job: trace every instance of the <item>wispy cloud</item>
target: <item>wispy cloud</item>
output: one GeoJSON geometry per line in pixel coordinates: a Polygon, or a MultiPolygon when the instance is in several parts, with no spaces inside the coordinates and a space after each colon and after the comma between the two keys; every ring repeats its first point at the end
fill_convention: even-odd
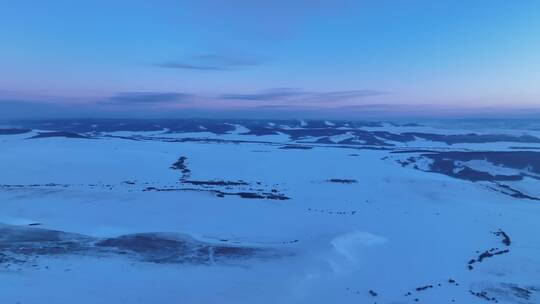
{"type": "Polygon", "coordinates": [[[193,95],[185,93],[171,92],[122,92],[110,97],[106,101],[102,101],[101,104],[123,105],[132,104],[140,105],[145,104],[157,104],[168,103],[187,102],[192,99],[193,95]]]}
{"type": "Polygon", "coordinates": [[[254,93],[226,94],[219,96],[220,99],[229,100],[241,100],[264,101],[277,101],[281,100],[286,101],[315,102],[330,102],[357,99],[388,94],[388,92],[376,90],[354,90],[332,91],[323,92],[305,91],[293,88],[274,88],[276,89],[271,89],[254,93]]]}
{"type": "Polygon", "coordinates": [[[199,55],[191,56],[180,60],[163,62],[155,64],[156,66],[164,68],[176,69],[199,70],[224,71],[238,69],[258,65],[262,62],[251,58],[212,54],[201,54],[199,55]]]}
{"type": "Polygon", "coordinates": [[[235,93],[223,94],[219,96],[220,99],[229,100],[242,100],[265,101],[270,101],[284,99],[288,99],[296,97],[301,97],[306,95],[306,92],[301,91],[297,89],[291,88],[274,88],[276,89],[271,89],[253,93],[235,93]]]}

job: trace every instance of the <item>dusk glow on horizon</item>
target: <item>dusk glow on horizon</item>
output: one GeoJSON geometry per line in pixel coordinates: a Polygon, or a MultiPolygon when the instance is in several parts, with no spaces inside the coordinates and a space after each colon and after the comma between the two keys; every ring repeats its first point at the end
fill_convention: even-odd
{"type": "Polygon", "coordinates": [[[0,119],[27,117],[113,116],[118,117],[197,115],[220,112],[241,116],[313,116],[390,115],[489,115],[505,113],[523,114],[540,113],[540,1],[349,1],[345,0],[251,1],[240,0],[166,1],[66,1],[0,1],[1,76],[0,81],[0,119]]]}

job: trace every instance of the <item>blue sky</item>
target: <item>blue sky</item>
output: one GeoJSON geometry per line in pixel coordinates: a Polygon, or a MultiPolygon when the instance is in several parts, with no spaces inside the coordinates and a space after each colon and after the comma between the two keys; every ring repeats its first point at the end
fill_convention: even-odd
{"type": "Polygon", "coordinates": [[[416,113],[421,107],[426,115],[481,113],[534,110],[540,106],[540,1],[414,1],[278,0],[268,1],[228,0],[170,1],[166,0],[18,1],[0,0],[0,109],[4,118],[34,116],[37,112],[49,115],[100,116],[161,115],[175,113],[194,113],[202,115],[206,112],[241,113],[302,113],[365,114],[375,110],[378,114],[416,113]]]}

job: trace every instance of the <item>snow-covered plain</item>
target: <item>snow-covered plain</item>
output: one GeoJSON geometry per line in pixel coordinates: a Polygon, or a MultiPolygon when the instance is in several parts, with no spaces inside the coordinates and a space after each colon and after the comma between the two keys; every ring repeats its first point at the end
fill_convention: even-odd
{"type": "Polygon", "coordinates": [[[539,142],[534,130],[453,130],[432,126],[301,120],[294,122],[197,121],[175,129],[176,123],[148,123],[149,127],[130,127],[129,123],[92,121],[76,122],[19,122],[16,131],[0,131],[0,303],[490,303],[540,303],[540,231],[539,142]]]}

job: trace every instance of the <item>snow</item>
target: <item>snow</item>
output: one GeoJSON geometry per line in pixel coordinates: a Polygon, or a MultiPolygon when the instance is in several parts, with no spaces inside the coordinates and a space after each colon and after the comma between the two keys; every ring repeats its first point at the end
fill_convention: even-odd
{"type": "Polygon", "coordinates": [[[231,131],[230,134],[236,134],[236,135],[249,132],[250,130],[247,128],[239,124],[228,124],[235,127],[235,130],[231,131]]]}
{"type": "MultiPolygon", "coordinates": [[[[486,290],[502,303],[538,303],[539,293],[533,290],[530,300],[517,299],[504,283],[538,288],[540,273],[539,202],[520,199],[487,189],[485,185],[401,166],[389,158],[391,150],[362,150],[319,145],[309,150],[284,150],[279,147],[291,141],[285,134],[264,136],[242,135],[249,129],[237,124],[232,134],[144,132],[111,132],[92,139],[56,138],[28,139],[32,134],[0,136],[0,185],[21,185],[25,187],[0,187],[0,223],[19,227],[39,223],[35,228],[57,230],[99,238],[105,238],[137,233],[160,232],[186,234],[200,241],[266,248],[279,253],[273,258],[240,259],[206,264],[177,264],[153,263],[116,255],[42,255],[30,258],[31,262],[7,266],[0,262],[0,303],[308,303],[415,303],[414,298],[426,303],[485,303],[483,299],[470,295],[469,290],[486,290]],[[146,187],[180,188],[180,171],[168,168],[183,155],[193,180],[247,181],[251,188],[277,189],[291,200],[244,199],[237,196],[218,197],[205,191],[143,191],[146,187]],[[505,248],[500,238],[491,233],[503,229],[512,239],[509,253],[487,259],[469,271],[466,264],[480,252],[495,247],[505,248]],[[252,141],[247,143],[180,141],[174,139],[196,138],[252,141]],[[358,180],[353,184],[329,183],[332,178],[358,180]],[[104,135],[145,138],[139,141],[108,137],[104,135]],[[431,284],[435,286],[423,292],[414,289],[431,284]],[[456,280],[459,287],[448,283],[449,277],[456,280]],[[377,292],[376,298],[369,294],[369,289],[377,292]],[[42,186],[53,182],[59,186],[42,186]]],[[[538,180],[527,177],[522,181],[504,182],[513,188],[538,197],[538,180]]],[[[480,160],[459,163],[477,170],[506,174],[514,171],[480,160]]],[[[499,149],[498,144],[462,145],[471,149],[499,149]]],[[[423,141],[423,147],[441,148],[440,143],[423,141]]],[[[330,139],[337,143],[351,136],[339,135],[330,139]]],[[[429,169],[430,161],[416,163],[422,169],[429,169]]]]}
{"type": "Polygon", "coordinates": [[[467,167],[474,170],[482,172],[487,172],[493,175],[504,175],[508,176],[516,174],[516,170],[496,165],[485,160],[472,160],[470,161],[456,161],[455,164],[460,167],[467,167]]]}
{"type": "Polygon", "coordinates": [[[335,143],[339,143],[340,142],[348,139],[355,138],[355,135],[351,132],[346,132],[348,133],[338,135],[330,136],[327,138],[331,141],[335,143]]]}
{"type": "Polygon", "coordinates": [[[506,185],[510,185],[512,188],[524,193],[531,195],[535,197],[540,197],[540,193],[539,180],[537,179],[532,178],[528,177],[526,177],[521,181],[505,181],[504,184],[506,185]]]}

